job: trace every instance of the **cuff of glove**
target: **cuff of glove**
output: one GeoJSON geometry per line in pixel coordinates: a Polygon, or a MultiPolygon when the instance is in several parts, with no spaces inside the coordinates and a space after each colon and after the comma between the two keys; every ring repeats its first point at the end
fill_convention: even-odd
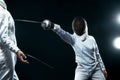
{"type": "Polygon", "coordinates": [[[20,50],[18,47],[17,47],[12,51],[16,53],[20,50]]]}
{"type": "Polygon", "coordinates": [[[102,68],[102,71],[107,70],[104,68],[102,68]]]}
{"type": "Polygon", "coordinates": [[[60,25],[56,24],[54,24],[54,28],[51,30],[56,30],[60,29],[60,25]]]}

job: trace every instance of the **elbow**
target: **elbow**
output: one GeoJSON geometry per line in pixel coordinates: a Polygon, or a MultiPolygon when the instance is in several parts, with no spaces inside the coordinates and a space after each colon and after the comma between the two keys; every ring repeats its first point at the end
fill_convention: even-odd
{"type": "Polygon", "coordinates": [[[0,36],[0,40],[2,44],[6,44],[7,37],[5,35],[1,35],[3,36],[0,36]]]}

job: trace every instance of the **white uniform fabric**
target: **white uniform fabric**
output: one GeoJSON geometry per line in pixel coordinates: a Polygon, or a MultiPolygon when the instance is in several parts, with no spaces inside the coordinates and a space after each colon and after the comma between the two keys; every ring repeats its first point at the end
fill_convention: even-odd
{"type": "MultiPolygon", "coordinates": [[[[81,67],[87,72],[89,76],[94,72],[97,67],[99,67],[99,68],[101,71],[102,73],[102,70],[105,70],[105,67],[100,55],[99,52],[97,44],[94,38],[95,37],[93,37],[89,35],[88,34],[88,29],[86,25],[85,33],[81,36],[78,36],[76,33],[72,34],[69,33],[63,30],[60,26],[55,24],[55,26],[53,30],[55,32],[67,43],[71,45],[75,53],[75,57],[77,65],[81,67]]],[[[80,79],[74,79],[77,80],[85,80],[87,79],[82,79],[78,78],[80,79]]],[[[105,79],[100,79],[103,80],[105,79]]],[[[81,71],[80,69],[79,71],[81,71]]],[[[97,78],[96,80],[98,80],[97,78]]]]}
{"type": "MultiPolygon", "coordinates": [[[[16,74],[15,70],[15,66],[17,58],[16,54],[15,54],[19,49],[17,46],[15,34],[15,28],[14,21],[11,15],[7,10],[7,9],[0,5],[0,76],[0,80],[19,80],[16,74]]],[[[0,4],[1,4],[1,1],[3,0],[0,0],[0,4]]]]}
{"type": "Polygon", "coordinates": [[[1,6],[5,9],[7,9],[7,6],[5,2],[3,1],[5,0],[0,0],[0,6],[1,6]]]}
{"type": "Polygon", "coordinates": [[[74,80],[89,80],[87,79],[92,80],[106,80],[100,68],[101,67],[97,67],[94,69],[95,70],[91,72],[93,73],[89,74],[82,66],[77,66],[76,70],[75,71],[75,76],[74,80]]]}

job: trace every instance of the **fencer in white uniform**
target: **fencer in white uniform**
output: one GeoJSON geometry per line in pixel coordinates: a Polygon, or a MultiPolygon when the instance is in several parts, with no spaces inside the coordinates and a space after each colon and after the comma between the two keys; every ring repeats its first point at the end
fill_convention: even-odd
{"type": "Polygon", "coordinates": [[[96,42],[93,36],[88,35],[88,30],[87,23],[85,19],[80,17],[76,17],[75,19],[74,17],[72,24],[72,28],[74,33],[72,34],[71,34],[68,32],[67,32],[60,27],[60,25],[56,24],[54,24],[48,20],[44,20],[41,26],[44,28],[42,29],[49,30],[53,30],[56,34],[60,36],[62,40],[63,40],[70,45],[71,45],[75,53],[75,58],[77,65],[75,73],[75,79],[73,80],[89,80],[87,79],[96,80],[105,80],[105,77],[107,77],[107,73],[103,62],[99,53],[98,47],[96,42]]]}
{"type": "Polygon", "coordinates": [[[4,0],[0,0],[0,80],[19,80],[17,75],[15,71],[15,66],[17,59],[17,55],[18,57],[22,62],[27,63],[29,63],[27,62],[29,61],[25,60],[26,56],[24,54],[17,46],[15,34],[15,26],[14,21],[11,15],[7,9],[6,2],[5,4],[4,0]]]}

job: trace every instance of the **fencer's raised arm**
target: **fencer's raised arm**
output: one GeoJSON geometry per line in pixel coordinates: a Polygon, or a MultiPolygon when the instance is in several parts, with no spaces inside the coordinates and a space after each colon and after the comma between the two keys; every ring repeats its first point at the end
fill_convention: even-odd
{"type": "Polygon", "coordinates": [[[48,20],[44,20],[41,25],[44,30],[53,30],[56,34],[60,36],[62,40],[63,40],[67,43],[71,45],[75,44],[74,43],[74,40],[72,36],[69,32],[67,32],[60,27],[60,25],[56,24],[53,23],[48,20]]]}
{"type": "Polygon", "coordinates": [[[75,44],[74,43],[73,35],[68,32],[67,32],[60,27],[60,25],[56,24],[54,24],[54,28],[52,29],[55,33],[61,37],[61,39],[62,39],[67,43],[71,45],[75,44]]]}
{"type": "MultiPolygon", "coordinates": [[[[11,30],[14,30],[14,29],[12,29],[10,30],[11,32],[8,31],[9,27],[8,27],[9,25],[13,25],[14,23],[13,24],[8,24],[9,22],[8,18],[10,18],[12,20],[9,16],[10,16],[10,13],[9,12],[7,12],[7,10],[6,10],[6,13],[5,13],[1,11],[1,14],[0,14],[0,44],[6,46],[6,48],[10,49],[12,51],[16,53],[19,49],[13,40],[12,41],[10,37],[15,38],[16,40],[15,35],[11,35],[11,33],[12,31],[11,30]],[[6,14],[6,13],[8,13],[6,14]]],[[[13,31],[14,33],[15,31],[13,31]]]]}

